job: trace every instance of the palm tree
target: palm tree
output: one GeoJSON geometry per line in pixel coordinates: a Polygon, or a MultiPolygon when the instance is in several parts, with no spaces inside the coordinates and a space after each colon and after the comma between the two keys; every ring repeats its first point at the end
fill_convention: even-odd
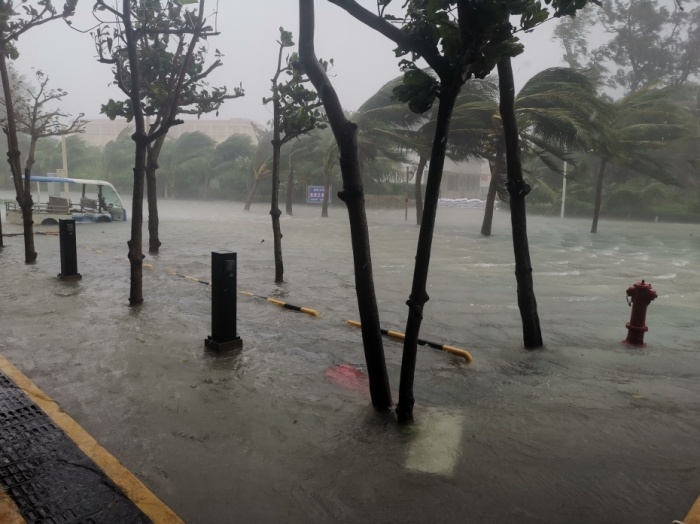
{"type": "Polygon", "coordinates": [[[241,191],[241,186],[244,182],[242,175],[250,170],[249,166],[256,149],[250,136],[241,134],[234,134],[216,146],[212,162],[212,175],[208,189],[215,189],[221,193],[227,193],[227,189],[234,192],[232,196],[241,191]]]}
{"type": "Polygon", "coordinates": [[[676,183],[665,164],[659,156],[658,152],[688,140],[693,134],[693,123],[692,113],[675,102],[677,88],[669,87],[659,88],[654,85],[648,85],[626,96],[609,106],[611,122],[607,128],[603,140],[598,141],[595,153],[600,158],[596,182],[593,219],[591,232],[596,234],[602,201],[603,182],[606,168],[609,164],[636,172],[666,183],[676,183]]]}
{"type": "MultiPolygon", "coordinates": [[[[566,160],[571,161],[571,154],[578,150],[587,151],[600,135],[605,119],[605,103],[597,96],[595,83],[590,72],[557,67],[543,70],[529,79],[515,98],[515,109],[521,148],[524,155],[535,158],[555,173],[561,173],[561,161],[566,160]]],[[[469,154],[488,159],[492,176],[488,192],[481,234],[488,237],[491,233],[493,212],[496,195],[500,193],[505,199],[505,148],[500,115],[498,113],[498,91],[497,80],[492,76],[466,84],[473,92],[464,91],[463,100],[455,110],[453,141],[471,145],[469,154]]]]}
{"type": "Polygon", "coordinates": [[[170,197],[175,198],[186,196],[193,197],[203,197],[202,193],[208,186],[212,160],[214,156],[214,140],[200,132],[185,133],[175,140],[165,142],[160,158],[161,163],[160,168],[165,181],[170,197]]]}
{"type": "Polygon", "coordinates": [[[252,176],[252,183],[249,187],[249,191],[244,204],[244,211],[250,211],[251,205],[259,186],[263,179],[271,175],[272,151],[272,130],[257,129],[258,141],[256,150],[253,156],[253,161],[250,167],[252,176]]]}
{"type": "MultiPolygon", "coordinates": [[[[405,105],[394,100],[392,93],[394,88],[402,83],[403,75],[385,84],[361,106],[357,113],[363,113],[363,118],[357,121],[361,124],[363,120],[371,130],[367,134],[369,138],[380,137],[398,151],[415,154],[418,158],[415,174],[415,181],[416,221],[420,225],[422,218],[422,178],[430,156],[437,115],[435,107],[421,114],[416,114],[405,105]]],[[[485,81],[476,79],[465,84],[458,97],[458,104],[462,109],[463,113],[454,112],[449,136],[447,155],[453,161],[488,157],[487,137],[494,125],[490,123],[494,106],[497,110],[498,90],[493,80],[485,81]]]]}

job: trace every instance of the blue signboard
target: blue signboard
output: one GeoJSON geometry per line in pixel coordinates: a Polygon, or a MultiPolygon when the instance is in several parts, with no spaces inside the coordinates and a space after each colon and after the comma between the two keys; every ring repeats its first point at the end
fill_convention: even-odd
{"type": "MultiPolygon", "coordinates": [[[[325,190],[324,186],[307,186],[307,204],[322,204],[324,200],[324,196],[325,190]]],[[[331,200],[329,194],[329,202],[331,200]]],[[[332,191],[329,192],[332,194],[332,191]]]]}

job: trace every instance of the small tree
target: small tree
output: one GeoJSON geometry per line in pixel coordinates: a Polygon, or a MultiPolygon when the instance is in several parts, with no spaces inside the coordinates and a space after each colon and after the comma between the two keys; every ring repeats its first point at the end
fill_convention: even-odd
{"type": "MultiPolygon", "coordinates": [[[[276,72],[272,79],[272,97],[262,99],[264,104],[272,102],[273,106],[272,168],[271,214],[274,243],[275,273],[275,283],[283,282],[284,269],[282,255],[279,197],[281,148],[288,142],[317,128],[324,128],[325,115],[318,109],[322,104],[315,92],[307,89],[304,85],[306,80],[298,64],[298,55],[294,53],[286,58],[286,65],[282,63],[284,49],[294,46],[292,33],[280,27],[279,49],[276,72]],[[279,82],[282,73],[290,77],[287,82],[279,82]]],[[[322,62],[324,70],[328,63],[322,62]]]]}
{"type": "MultiPolygon", "coordinates": [[[[515,29],[509,22],[511,15],[519,16],[521,29],[530,30],[550,17],[550,11],[539,2],[532,0],[509,0],[503,3],[460,0],[408,0],[404,5],[406,13],[401,19],[384,13],[393,0],[376,0],[376,15],[353,0],[328,0],[343,9],[356,19],[397,43],[396,55],[408,57],[401,62],[404,73],[404,84],[394,92],[399,99],[407,102],[412,110],[422,113],[431,108],[435,100],[439,101],[425,197],[425,203],[418,243],[412,288],[407,303],[409,310],[404,347],[397,414],[401,421],[412,421],[413,385],[418,338],[423,316],[423,308],[428,299],[426,287],[435,219],[452,113],[462,85],[471,77],[484,78],[498,63],[508,66],[501,61],[522,52],[523,47],[514,35],[515,29]],[[436,74],[435,78],[415,65],[417,58],[423,58],[436,74]],[[402,22],[400,29],[394,22],[402,22]]],[[[572,14],[585,5],[586,1],[552,0],[553,16],[572,14]]],[[[524,343],[527,348],[542,347],[539,326],[524,326],[524,343]]],[[[521,223],[522,227],[514,227],[513,234],[526,234],[524,205],[515,207],[513,220],[521,223]]],[[[527,245],[527,237],[513,240],[517,267],[520,257],[529,261],[529,254],[518,248],[527,245]]],[[[525,186],[513,177],[513,190],[525,196],[525,186]]],[[[532,294],[532,289],[521,288],[528,283],[518,278],[518,293],[532,294]]],[[[535,311],[521,312],[521,317],[539,322],[535,311]]],[[[511,161],[519,161],[517,155],[506,152],[511,161]]],[[[506,148],[518,145],[506,139],[506,148]]],[[[517,168],[508,166],[509,172],[515,174],[517,168]]],[[[503,84],[501,93],[510,88],[503,84]]]]}
{"type": "Polygon", "coordinates": [[[300,37],[299,52],[304,70],[318,93],[322,101],[340,153],[339,163],[343,180],[343,190],[337,195],[347,206],[349,217],[358,307],[360,316],[365,359],[367,364],[371,401],[377,410],[387,410],[391,408],[392,402],[384,354],[378,309],[374,284],[368,230],[357,140],[357,126],[346,118],[336,93],[322,65],[316,57],[314,46],[314,28],[315,20],[313,0],[299,0],[300,37]]]}
{"type": "MultiPolygon", "coordinates": [[[[179,2],[167,0],[164,5],[159,1],[139,2],[131,0],[133,34],[140,64],[139,93],[143,115],[153,119],[147,131],[150,135],[158,134],[157,138],[148,142],[145,172],[148,202],[149,253],[158,253],[161,244],[158,232],[159,225],[156,176],[158,161],[168,130],[179,114],[199,115],[217,111],[226,100],[243,96],[244,92],[240,86],[229,94],[226,87],[209,87],[206,80],[210,73],[222,65],[222,55],[216,49],[214,62],[206,66],[207,52],[199,43],[217,34],[208,24],[204,14],[205,0],[179,2]],[[187,10],[182,8],[181,3],[197,4],[195,10],[187,10]]],[[[134,72],[129,62],[127,35],[122,23],[109,29],[105,24],[94,33],[101,62],[114,65],[115,83],[130,98],[130,74],[134,72]]],[[[129,121],[135,116],[130,99],[122,101],[111,100],[101,108],[109,118],[124,117],[129,121]]],[[[98,0],[96,8],[104,11],[106,4],[98,0]]]]}
{"type": "MultiPolygon", "coordinates": [[[[219,65],[219,61],[204,69],[204,50],[196,46],[199,40],[216,34],[207,23],[204,14],[204,0],[198,0],[196,10],[184,10],[178,1],[169,0],[163,5],[158,1],[122,0],[120,8],[111,7],[103,0],[97,0],[93,10],[98,20],[104,12],[114,17],[114,21],[103,21],[93,34],[100,62],[113,65],[116,84],[129,99],[122,102],[112,100],[102,109],[110,117],[122,116],[135,123],[135,131],[132,137],[135,143],[131,238],[128,242],[131,277],[129,302],[131,306],[143,303],[142,279],[143,273],[143,209],[144,181],[149,170],[154,174],[157,167],[157,159],[165,137],[171,127],[183,122],[177,117],[180,112],[188,112],[182,106],[194,106],[197,114],[205,112],[224,99],[242,95],[238,91],[229,97],[224,90],[200,93],[198,83],[219,65]],[[145,119],[155,115],[155,122],[148,127],[145,119]],[[175,42],[175,52],[167,50],[172,38],[175,42]]],[[[153,182],[149,187],[149,203],[155,204],[150,210],[154,219],[149,221],[152,250],[158,250],[157,227],[156,190],[153,182]]]]}
{"type": "MultiPolygon", "coordinates": [[[[16,59],[19,55],[14,43],[24,33],[47,22],[71,16],[74,12],[78,0],[68,0],[64,5],[62,13],[58,13],[49,0],[37,1],[35,6],[23,1],[21,7],[15,7],[11,0],[0,0],[0,79],[2,83],[6,114],[6,120],[3,127],[8,143],[8,160],[16,192],[16,198],[22,212],[23,220],[25,248],[25,263],[33,263],[37,256],[34,248],[32,211],[33,207],[30,184],[30,171],[26,171],[22,179],[21,154],[19,148],[17,134],[18,133],[11,82],[7,64],[7,58],[16,59]]],[[[2,232],[0,228],[0,240],[2,232]]]]}
{"type": "MultiPolygon", "coordinates": [[[[17,130],[29,136],[30,141],[24,168],[25,174],[25,180],[30,179],[35,160],[36,147],[39,139],[66,135],[83,132],[86,123],[82,118],[82,113],[66,126],[61,122],[63,119],[70,118],[69,114],[63,112],[59,109],[52,110],[47,107],[54,102],[61,101],[68,93],[60,89],[48,89],[49,77],[40,71],[36,71],[38,89],[32,89],[22,85],[21,101],[15,105],[15,113],[17,130]]],[[[33,232],[30,236],[32,252],[34,247],[33,232]]],[[[25,251],[28,243],[25,238],[25,251]]],[[[34,260],[38,254],[33,252],[34,260]]],[[[25,236],[29,233],[25,227],[25,236]]],[[[31,214],[31,207],[28,212],[31,214]]]]}

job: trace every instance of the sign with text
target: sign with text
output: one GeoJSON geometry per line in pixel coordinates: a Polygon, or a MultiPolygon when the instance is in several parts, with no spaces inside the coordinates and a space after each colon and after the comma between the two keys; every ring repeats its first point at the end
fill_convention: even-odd
{"type": "MultiPolygon", "coordinates": [[[[307,186],[307,204],[322,204],[324,200],[324,196],[325,190],[324,186],[307,186]]],[[[332,189],[329,192],[329,204],[331,201],[332,189]]]]}

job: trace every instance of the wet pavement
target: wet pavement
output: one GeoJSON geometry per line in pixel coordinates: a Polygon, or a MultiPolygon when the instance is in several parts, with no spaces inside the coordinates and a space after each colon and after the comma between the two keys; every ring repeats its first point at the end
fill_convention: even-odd
{"type": "MultiPolygon", "coordinates": [[[[57,238],[37,236],[38,264],[23,265],[21,237],[10,237],[0,255],[0,350],[186,522],[561,522],[657,523],[683,519],[700,492],[700,331],[696,325],[700,314],[700,231],[696,225],[601,223],[599,235],[588,234],[588,221],[531,217],[529,224],[535,283],[546,349],[530,353],[522,349],[507,214],[498,213],[492,239],[478,236],[482,210],[440,208],[422,337],[471,351],[473,364],[430,347],[421,348],[416,377],[416,425],[400,428],[393,417],[374,414],[363,387],[364,367],[359,330],[345,323],[357,318],[346,213],[335,207],[329,220],[318,219],[316,208],[297,208],[294,218],[282,218],[286,284],[275,286],[269,215],[261,205],[245,215],[235,203],[163,202],[161,256],[147,258],[143,307],[129,309],[126,246],[130,224],[86,225],[77,227],[80,282],[62,282],[57,238]],[[319,318],[282,308],[256,297],[239,296],[237,322],[244,349],[221,357],[204,350],[203,339],[210,334],[210,288],[177,275],[210,280],[210,251],[229,250],[238,252],[238,288],[320,311],[319,318]],[[636,350],[621,344],[629,314],[623,291],[644,277],[660,295],[649,307],[647,347],[636,350]]],[[[399,211],[370,212],[374,269],[383,328],[403,331],[417,230],[399,211]]],[[[384,339],[392,390],[398,391],[401,343],[384,339]]]]}
{"type": "Polygon", "coordinates": [[[139,524],[151,522],[110,478],[85,455],[71,439],[4,373],[0,373],[0,486],[11,498],[22,517],[29,523],[112,522],[139,524]]]}

